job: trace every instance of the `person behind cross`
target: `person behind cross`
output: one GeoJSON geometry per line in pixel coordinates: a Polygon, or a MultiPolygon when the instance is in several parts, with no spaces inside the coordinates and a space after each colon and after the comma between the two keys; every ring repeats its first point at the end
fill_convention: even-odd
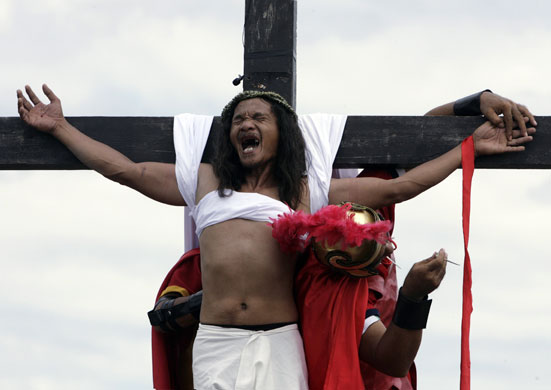
{"type": "MultiPolygon", "coordinates": [[[[293,293],[293,281],[297,258],[281,251],[266,222],[291,208],[311,213],[326,205],[349,201],[377,208],[409,199],[438,183],[461,165],[461,155],[459,146],[395,179],[381,180],[375,178],[331,179],[327,168],[324,145],[339,143],[341,136],[307,146],[302,134],[307,134],[309,144],[328,135],[321,130],[336,128],[342,133],[345,117],[314,116],[301,119],[302,135],[295,112],[280,96],[272,93],[243,92],[227,105],[222,115],[224,125],[218,141],[220,154],[214,164],[200,162],[211,122],[207,117],[176,117],[175,124],[176,165],[152,162],[135,163],[113,149],[84,135],[64,119],[60,101],[45,84],[42,89],[51,103],[43,104],[30,87],[26,86],[27,98],[17,90],[19,115],[26,123],[57,138],[84,164],[110,179],[130,187],[151,198],[170,205],[191,206],[200,240],[203,296],[199,330],[194,345],[193,367],[194,385],[197,389],[227,388],[244,389],[308,389],[307,370],[301,338],[296,324],[299,317],[293,293]]],[[[387,328],[375,320],[363,333],[359,347],[359,357],[382,371],[397,376],[405,375],[420,345],[422,328],[411,327],[397,315],[398,320],[387,328]]],[[[531,140],[534,128],[526,128],[522,115],[527,115],[535,125],[533,117],[520,106],[514,116],[521,130],[512,130],[511,120],[507,121],[505,129],[486,122],[473,132],[476,156],[524,150],[523,144],[531,140]]],[[[411,313],[439,285],[445,273],[446,253],[441,250],[414,265],[405,279],[401,292],[411,313]]],[[[336,151],[333,147],[329,167],[336,151]]]]}

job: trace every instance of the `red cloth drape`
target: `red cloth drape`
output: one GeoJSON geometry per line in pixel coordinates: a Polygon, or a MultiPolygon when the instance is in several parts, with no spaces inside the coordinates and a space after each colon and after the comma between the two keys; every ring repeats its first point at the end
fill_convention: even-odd
{"type": "Polygon", "coordinates": [[[368,283],[367,278],[358,279],[335,273],[332,269],[321,265],[311,252],[305,264],[299,271],[295,280],[295,286],[300,318],[300,322],[308,369],[309,383],[310,390],[357,389],[364,389],[364,384],[361,373],[358,350],[363,327],[366,309],[370,307],[368,283]]]}
{"type": "Polygon", "coordinates": [[[472,135],[463,141],[461,146],[462,156],[463,186],[462,212],[463,222],[464,250],[465,254],[464,263],[463,286],[462,320],[461,331],[461,359],[460,390],[470,390],[470,353],[469,338],[470,332],[471,314],[473,310],[472,301],[472,269],[468,249],[470,217],[470,201],[472,177],[474,172],[474,144],[472,135]]]}
{"type": "MultiPolygon", "coordinates": [[[[193,340],[194,332],[183,332],[177,335],[173,335],[166,333],[161,333],[152,328],[152,350],[153,378],[154,388],[158,390],[168,390],[176,388],[175,377],[175,372],[183,368],[178,366],[179,360],[177,357],[180,351],[182,345],[187,345],[193,340]]],[[[177,286],[185,288],[191,295],[201,289],[200,255],[198,249],[192,249],[184,254],[169,272],[165,278],[161,286],[157,295],[156,300],[160,297],[161,293],[169,286],[177,286]]]]}

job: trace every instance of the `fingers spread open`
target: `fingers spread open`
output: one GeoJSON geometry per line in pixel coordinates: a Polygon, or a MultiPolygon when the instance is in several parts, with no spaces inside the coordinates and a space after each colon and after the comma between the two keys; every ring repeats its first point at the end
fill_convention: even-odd
{"type": "Polygon", "coordinates": [[[516,146],[524,144],[533,140],[533,137],[531,136],[524,136],[520,137],[511,139],[513,140],[508,141],[507,146],[516,146]]]}
{"type": "Polygon", "coordinates": [[[23,104],[19,104],[18,107],[18,111],[20,118],[26,122],[27,122],[28,116],[28,110],[26,109],[25,108],[23,104]]]}
{"type": "Polygon", "coordinates": [[[43,84],[42,88],[44,93],[48,98],[50,101],[51,102],[58,100],[59,100],[58,98],[49,87],[45,84],[43,84]]]}
{"type": "MultiPolygon", "coordinates": [[[[514,130],[513,131],[513,138],[519,138],[523,137],[523,136],[520,130],[516,129],[514,130]]],[[[527,130],[527,135],[532,135],[536,133],[536,128],[532,127],[528,127],[527,130]]]]}
{"type": "Polygon", "coordinates": [[[30,86],[26,85],[25,88],[26,92],[33,104],[36,104],[34,105],[41,103],[40,99],[39,99],[31,88],[30,86]]]}
{"type": "Polygon", "coordinates": [[[31,103],[26,99],[21,90],[17,90],[18,105],[19,109],[23,108],[27,110],[29,110],[33,107],[31,103]]]}
{"type": "Polygon", "coordinates": [[[505,152],[521,152],[525,150],[525,147],[523,146],[506,146],[505,152]]]}
{"type": "Polygon", "coordinates": [[[27,110],[31,110],[33,107],[31,103],[28,100],[23,97],[18,99],[18,103],[22,106],[27,110]]]}

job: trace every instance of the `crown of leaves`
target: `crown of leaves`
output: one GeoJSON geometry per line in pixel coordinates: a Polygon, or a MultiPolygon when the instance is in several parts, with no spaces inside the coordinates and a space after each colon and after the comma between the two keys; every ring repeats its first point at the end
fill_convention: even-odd
{"type": "Polygon", "coordinates": [[[235,96],[224,108],[221,115],[223,121],[230,119],[234,111],[236,106],[242,101],[255,98],[261,98],[280,105],[282,107],[286,110],[296,118],[297,116],[296,112],[282,96],[274,92],[266,91],[261,91],[247,90],[249,91],[244,91],[235,96]]]}

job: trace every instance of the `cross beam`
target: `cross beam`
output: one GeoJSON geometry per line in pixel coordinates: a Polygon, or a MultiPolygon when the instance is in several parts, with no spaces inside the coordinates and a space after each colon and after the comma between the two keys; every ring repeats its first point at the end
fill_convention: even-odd
{"type": "MultiPolygon", "coordinates": [[[[378,166],[409,168],[436,157],[456,145],[482,122],[482,118],[387,116],[353,116],[348,118],[340,147],[334,164],[336,168],[378,166]]],[[[296,99],[296,0],[247,0],[245,7],[245,23],[244,34],[245,44],[243,85],[245,89],[269,90],[281,93],[294,107],[296,99]]],[[[136,162],[146,161],[175,162],[175,157],[172,138],[173,117],[69,117],[69,121],[86,134],[117,149],[136,162]]],[[[45,170],[72,169],[86,169],[68,150],[52,137],[40,133],[28,127],[17,117],[0,117],[0,169],[10,170],[40,169],[45,170]]],[[[538,117],[537,142],[527,145],[528,153],[501,155],[477,159],[477,167],[490,168],[551,168],[551,152],[547,145],[551,145],[551,117],[538,117]]],[[[220,131],[220,121],[217,117],[213,126],[213,131],[220,131]]],[[[208,143],[206,155],[207,161],[212,150],[208,143]]]]}
{"type": "MultiPolygon", "coordinates": [[[[343,138],[334,164],[336,168],[378,166],[410,168],[435,157],[450,149],[471,133],[484,119],[476,117],[426,117],[404,116],[352,116],[347,119],[343,138]]],[[[174,162],[175,158],[172,134],[173,117],[67,117],[69,121],[86,134],[113,147],[137,162],[147,161],[174,162]]],[[[25,124],[17,117],[0,118],[0,169],[26,170],[31,169],[53,170],[64,169],[87,169],[64,146],[53,137],[38,132],[25,124]]],[[[550,169],[551,162],[551,117],[538,117],[537,141],[526,145],[527,152],[478,158],[476,167],[487,168],[550,169]]],[[[216,116],[212,133],[221,130],[220,118],[216,116]]],[[[209,160],[213,150],[209,141],[204,159],[209,160]]]]}

